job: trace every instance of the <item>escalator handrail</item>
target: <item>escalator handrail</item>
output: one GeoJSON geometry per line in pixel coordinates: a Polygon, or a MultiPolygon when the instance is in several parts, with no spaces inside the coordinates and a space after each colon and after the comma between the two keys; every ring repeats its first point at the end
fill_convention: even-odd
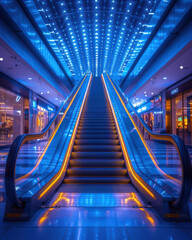
{"type": "Polygon", "coordinates": [[[13,142],[10,148],[6,163],[5,174],[5,189],[7,201],[14,207],[15,206],[22,207],[24,203],[20,201],[16,194],[15,177],[15,171],[18,153],[23,144],[29,140],[35,140],[43,138],[47,132],[48,132],[55,121],[60,112],[64,109],[65,105],[69,102],[76,92],[82,82],[83,81],[84,81],[87,76],[86,74],[81,82],[80,80],[79,82],[74,88],[70,94],[62,104],[56,113],[45,127],[45,128],[38,133],[34,133],[24,134],[17,136],[13,142]]]}
{"type": "Polygon", "coordinates": [[[130,102],[125,97],[121,90],[110,78],[108,74],[107,75],[107,76],[111,82],[112,82],[119,94],[125,105],[126,107],[128,103],[130,107],[139,120],[142,125],[149,135],[156,140],[162,140],[171,142],[175,147],[179,155],[180,160],[182,169],[182,181],[181,190],[179,195],[178,198],[170,202],[171,206],[175,208],[179,208],[185,205],[188,201],[191,193],[192,183],[192,169],[189,154],[186,146],[183,141],[179,136],[170,134],[162,134],[154,133],[145,122],[137,112],[130,102]]]}

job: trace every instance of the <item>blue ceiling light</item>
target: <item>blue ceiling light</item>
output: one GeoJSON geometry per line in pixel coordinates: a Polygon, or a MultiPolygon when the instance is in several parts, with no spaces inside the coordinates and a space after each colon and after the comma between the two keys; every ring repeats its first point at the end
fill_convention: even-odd
{"type": "Polygon", "coordinates": [[[152,1],[142,0],[77,0],[60,0],[56,1],[50,0],[22,0],[39,26],[42,32],[61,63],[70,77],[78,80],[86,73],[91,71],[95,76],[99,76],[101,73],[106,72],[112,75],[114,80],[119,80],[125,77],[147,40],[168,5],[170,1],[164,1],[156,0],[152,1]]]}

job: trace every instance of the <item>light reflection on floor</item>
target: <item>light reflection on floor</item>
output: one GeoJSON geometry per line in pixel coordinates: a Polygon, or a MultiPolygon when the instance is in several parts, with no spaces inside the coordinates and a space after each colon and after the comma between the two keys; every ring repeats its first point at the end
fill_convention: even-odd
{"type": "MultiPolygon", "coordinates": [[[[39,220],[39,227],[43,224],[46,219],[49,219],[49,214],[55,209],[53,208],[72,207],[82,207],[87,208],[91,207],[100,208],[105,207],[110,208],[115,207],[115,208],[119,207],[123,207],[136,208],[140,211],[144,212],[145,216],[145,217],[151,224],[151,226],[155,226],[155,218],[146,210],[142,200],[140,198],[135,192],[129,193],[66,193],[60,192],[62,193],[58,193],[46,208],[48,208],[44,214],[39,220]]],[[[149,208],[149,206],[146,207],[149,208]]]]}
{"type": "Polygon", "coordinates": [[[164,222],[151,207],[148,206],[142,198],[138,194],[131,184],[116,187],[104,185],[90,185],[82,187],[75,185],[68,185],[63,184],[50,202],[37,212],[31,220],[27,222],[17,222],[15,223],[3,222],[3,217],[4,203],[0,203],[1,220],[0,227],[0,240],[7,240],[11,239],[18,240],[38,240],[42,239],[59,240],[105,240],[162,240],[187,240],[192,239],[192,223],[172,223],[164,222]]]}

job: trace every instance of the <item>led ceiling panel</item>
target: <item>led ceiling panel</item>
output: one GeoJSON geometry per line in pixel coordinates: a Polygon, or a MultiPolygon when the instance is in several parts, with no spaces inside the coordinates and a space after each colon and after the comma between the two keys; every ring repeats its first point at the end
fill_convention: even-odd
{"type": "Polygon", "coordinates": [[[139,0],[85,0],[22,0],[30,12],[36,22],[47,39],[49,43],[66,70],[74,79],[78,79],[86,73],[91,71],[93,75],[97,76],[105,72],[109,73],[114,79],[118,80],[126,75],[157,23],[169,4],[169,0],[157,0],[153,1],[139,0]]]}

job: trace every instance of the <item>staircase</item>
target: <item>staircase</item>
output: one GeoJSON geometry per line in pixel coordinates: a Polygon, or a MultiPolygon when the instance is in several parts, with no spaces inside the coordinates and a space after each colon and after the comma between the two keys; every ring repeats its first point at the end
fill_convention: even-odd
{"type": "Polygon", "coordinates": [[[114,120],[108,99],[104,90],[101,78],[93,78],[88,95],[85,102],[72,151],[68,169],[64,182],[69,183],[128,183],[129,179],[118,136],[114,120]]]}

